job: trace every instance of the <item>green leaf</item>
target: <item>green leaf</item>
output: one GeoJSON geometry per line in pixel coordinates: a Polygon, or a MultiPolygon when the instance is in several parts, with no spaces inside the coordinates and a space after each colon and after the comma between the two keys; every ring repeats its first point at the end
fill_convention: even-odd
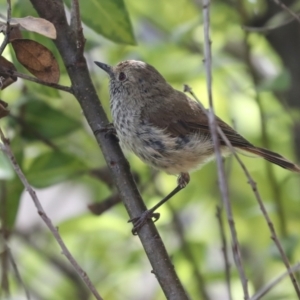
{"type": "MultiPolygon", "coordinates": [[[[14,178],[15,176],[15,172],[11,164],[11,163],[4,152],[0,151],[0,179],[5,180],[10,180],[14,178]]],[[[10,146],[18,164],[22,167],[24,146],[20,137],[16,136],[10,142],[10,146]]]]}
{"type": "MultiPolygon", "coordinates": [[[[91,28],[96,32],[113,41],[117,43],[135,45],[136,43],[131,23],[127,9],[123,0],[91,0],[89,1],[80,1],[81,16],[84,23],[91,28]]],[[[66,4],[70,7],[70,0],[65,0],[66,4]]]]}
{"type": "Polygon", "coordinates": [[[1,189],[0,197],[4,199],[1,200],[2,205],[0,205],[0,211],[0,215],[2,215],[2,211],[1,210],[4,210],[4,214],[5,218],[3,221],[3,226],[6,230],[10,230],[13,229],[16,219],[17,214],[19,209],[19,206],[21,195],[24,189],[23,185],[18,177],[16,177],[12,180],[8,181],[3,181],[1,182],[0,191],[1,189]]]}
{"type": "MultiPolygon", "coordinates": [[[[22,192],[24,188],[20,180],[16,175],[11,163],[7,157],[4,153],[0,151],[0,199],[0,216],[3,216],[2,222],[3,228],[10,231],[14,226],[19,207],[20,199],[22,192]]],[[[10,141],[10,146],[19,165],[22,166],[24,147],[20,138],[17,136],[10,141]]]]}
{"type": "Polygon", "coordinates": [[[41,138],[52,139],[60,137],[70,133],[75,130],[79,129],[81,126],[80,122],[71,118],[65,114],[60,111],[53,108],[46,103],[42,101],[38,100],[31,100],[22,106],[20,115],[20,119],[24,122],[25,126],[22,127],[23,130],[22,135],[29,139],[39,139],[41,138]]]}
{"type": "Polygon", "coordinates": [[[26,176],[30,184],[38,188],[42,188],[50,186],[55,184],[60,183],[73,177],[77,174],[86,170],[87,168],[83,161],[72,155],[67,153],[60,152],[54,151],[56,152],[51,152],[45,153],[37,157],[31,164],[29,168],[26,172],[26,176]]]}
{"type": "Polygon", "coordinates": [[[269,80],[263,81],[259,87],[260,92],[261,91],[276,91],[280,92],[281,91],[285,91],[290,87],[291,83],[291,78],[290,74],[287,70],[283,70],[279,75],[269,80]]]}
{"type": "Polygon", "coordinates": [[[1,151],[0,152],[0,178],[1,180],[6,179],[12,179],[14,176],[14,172],[13,168],[10,163],[5,154],[1,151]]]}

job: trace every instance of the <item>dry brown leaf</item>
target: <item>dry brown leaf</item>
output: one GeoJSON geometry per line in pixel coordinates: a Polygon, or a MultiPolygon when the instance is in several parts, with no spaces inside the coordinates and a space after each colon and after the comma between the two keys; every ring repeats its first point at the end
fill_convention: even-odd
{"type": "Polygon", "coordinates": [[[18,25],[11,27],[11,29],[9,35],[9,40],[10,42],[15,39],[22,39],[22,35],[21,31],[19,27],[19,25],[18,25]]]}
{"type": "Polygon", "coordinates": [[[53,24],[50,22],[42,18],[37,18],[30,16],[26,16],[28,17],[20,18],[12,18],[10,22],[11,25],[19,24],[22,28],[29,31],[38,33],[52,39],[56,39],[56,30],[53,24]]]}
{"type": "MultiPolygon", "coordinates": [[[[13,76],[5,75],[1,75],[0,78],[0,89],[2,90],[17,80],[17,77],[13,76]]],[[[16,71],[16,70],[15,66],[11,62],[7,60],[2,56],[0,56],[0,70],[2,66],[3,67],[7,70],[6,71],[12,70],[10,71],[16,71]]]]}
{"type": "MultiPolygon", "coordinates": [[[[10,41],[14,39],[20,39],[22,38],[22,34],[20,30],[20,26],[19,24],[15,24],[10,26],[10,30],[9,39],[10,41]]],[[[7,26],[7,24],[0,21],[0,32],[3,32],[1,33],[6,34],[7,26]]]]}
{"type": "Polygon", "coordinates": [[[0,99],[0,118],[2,118],[8,115],[9,114],[9,110],[5,108],[9,105],[7,103],[0,99]]]}
{"type": "Polygon", "coordinates": [[[27,70],[38,78],[46,82],[53,83],[58,83],[60,74],[59,67],[57,62],[53,54],[46,47],[35,41],[27,39],[16,39],[11,42],[14,49],[16,56],[18,60],[27,70]]]}

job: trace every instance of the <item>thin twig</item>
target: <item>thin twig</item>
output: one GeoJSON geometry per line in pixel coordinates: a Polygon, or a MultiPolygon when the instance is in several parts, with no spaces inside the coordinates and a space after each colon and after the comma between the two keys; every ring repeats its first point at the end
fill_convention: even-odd
{"type": "Polygon", "coordinates": [[[183,253],[190,264],[190,266],[192,270],[192,276],[194,279],[196,283],[198,290],[199,296],[195,298],[198,298],[204,300],[210,300],[211,298],[208,293],[206,283],[203,275],[200,270],[198,266],[199,263],[193,254],[189,245],[185,238],[185,234],[183,226],[181,221],[178,215],[175,210],[169,202],[168,206],[171,211],[173,218],[172,222],[175,230],[180,241],[180,249],[182,253],[183,253]]]}
{"type": "Polygon", "coordinates": [[[18,268],[11,251],[5,240],[5,248],[8,253],[9,259],[11,263],[15,273],[17,280],[24,290],[26,295],[26,299],[29,300],[31,299],[30,296],[29,292],[24,283],[18,270],[18,268]]]}
{"type": "Polygon", "coordinates": [[[288,7],[285,4],[278,0],[273,0],[275,4],[276,3],[278,5],[284,10],[291,15],[294,19],[300,23],[300,17],[288,7]]]}
{"type": "Polygon", "coordinates": [[[280,24],[272,26],[256,27],[244,25],[240,26],[246,31],[251,32],[263,33],[264,34],[269,33],[269,32],[285,26],[289,24],[294,21],[294,18],[291,18],[285,21],[280,24]]]}
{"type": "MultiPolygon", "coordinates": [[[[38,237],[40,232],[37,232],[36,228],[33,228],[30,232],[26,232],[26,233],[22,231],[14,230],[14,235],[21,239],[23,242],[35,252],[34,255],[48,262],[51,266],[51,268],[55,269],[59,272],[58,276],[62,276],[67,279],[71,283],[74,288],[74,293],[77,297],[77,299],[88,299],[90,295],[90,291],[74,269],[64,258],[59,255],[61,253],[50,253],[49,249],[45,249],[37,244],[38,237]]],[[[41,299],[41,296],[37,297],[33,295],[35,299],[41,299]]]]}
{"type": "Polygon", "coordinates": [[[220,206],[217,206],[216,211],[216,215],[218,222],[220,230],[222,245],[222,250],[225,266],[225,272],[226,284],[228,292],[228,296],[229,300],[232,300],[231,284],[230,269],[231,266],[230,266],[227,248],[227,243],[224,226],[222,218],[222,210],[220,206]]]}
{"type": "Polygon", "coordinates": [[[9,254],[7,250],[7,249],[4,248],[1,252],[0,255],[1,265],[1,269],[0,267],[1,272],[0,277],[1,275],[0,292],[0,296],[1,300],[4,296],[5,299],[9,299],[11,297],[10,292],[9,275],[9,254]]]}
{"type": "MultiPolygon", "coordinates": [[[[249,34],[247,32],[245,37],[246,55],[246,59],[255,90],[256,101],[259,107],[261,121],[262,123],[262,134],[263,138],[264,146],[268,148],[269,142],[267,134],[266,123],[263,110],[262,102],[257,88],[258,84],[258,78],[252,65],[251,60],[250,49],[251,51],[250,45],[248,39],[249,34]]],[[[274,241],[279,251],[285,265],[288,271],[290,271],[290,264],[287,256],[285,253],[277,235],[273,224],[263,204],[263,202],[257,190],[256,184],[249,174],[248,170],[245,169],[245,173],[247,172],[249,176],[247,174],[248,181],[252,187],[258,201],[260,207],[266,220],[271,233],[271,237],[274,241]]],[[[286,228],[286,221],[283,209],[283,205],[275,175],[272,168],[272,164],[267,164],[266,168],[269,180],[272,187],[273,196],[277,209],[279,215],[281,235],[285,236],[287,235],[286,228]]],[[[289,272],[290,278],[294,287],[296,294],[300,300],[300,289],[296,278],[292,272],[289,272]]]]}
{"type": "Polygon", "coordinates": [[[219,186],[221,193],[224,206],[226,210],[228,223],[231,231],[233,252],[243,289],[244,297],[245,300],[249,299],[249,295],[247,281],[244,269],[243,268],[240,253],[240,249],[238,241],[237,234],[234,223],[232,211],[229,199],[228,186],[226,180],[224,166],[222,159],[220,148],[220,143],[218,135],[217,125],[215,116],[214,112],[212,90],[211,56],[211,44],[209,31],[210,27],[210,17],[209,12],[210,0],[202,0],[203,6],[204,32],[205,65],[206,69],[207,79],[207,88],[209,101],[209,105],[210,109],[208,114],[209,126],[211,132],[218,169],[219,186]]]}
{"type": "MultiPolygon", "coordinates": [[[[255,99],[259,109],[261,123],[261,127],[263,147],[270,148],[270,143],[267,132],[267,121],[265,116],[264,109],[262,104],[263,102],[261,98],[260,94],[258,90],[259,83],[259,79],[251,61],[251,47],[249,41],[249,33],[245,32],[245,38],[244,42],[245,46],[245,51],[246,49],[245,56],[247,65],[252,81],[255,93],[255,99]]],[[[283,200],[281,196],[281,191],[278,184],[274,171],[273,165],[266,161],[266,169],[267,175],[271,188],[274,204],[275,202],[276,209],[278,213],[280,229],[280,233],[283,237],[287,237],[286,215],[285,217],[284,209],[283,200]]]]}
{"type": "MultiPolygon", "coordinates": [[[[74,94],[74,96],[80,105],[88,123],[95,135],[95,137],[110,170],[116,186],[131,219],[140,215],[147,209],[145,205],[135,183],[128,163],[115,139],[109,138],[101,129],[110,124],[91,80],[89,71],[87,67],[85,56],[78,56],[78,50],[74,33],[68,24],[63,1],[59,0],[30,0],[40,17],[44,18],[53,23],[58,33],[57,38],[54,42],[62,58],[71,81],[74,94]]],[[[154,273],[166,297],[173,300],[184,300],[189,298],[180,280],[172,263],[160,236],[153,223],[149,220],[141,229],[138,234],[147,256],[151,264],[154,273]]]]}
{"type": "MultiPolygon", "coordinates": [[[[244,290],[244,296],[247,295],[248,291],[247,285],[247,281],[244,270],[242,264],[240,254],[240,249],[237,237],[234,221],[232,216],[232,212],[229,200],[225,202],[223,198],[223,203],[225,207],[227,215],[227,219],[229,224],[230,229],[232,238],[232,243],[234,258],[242,283],[243,288],[244,290]],[[245,292],[246,290],[247,292],[246,294],[245,292]]],[[[185,92],[189,92],[199,104],[203,112],[209,117],[209,111],[206,110],[200,101],[189,86],[185,84],[184,88],[185,92]]],[[[234,155],[236,155],[234,149],[222,130],[217,124],[217,134],[219,134],[226,144],[230,149],[234,155]]],[[[224,175],[225,177],[225,173],[224,166],[223,164],[223,169],[224,175]]],[[[245,297],[245,299],[249,299],[249,295],[248,293],[248,298],[245,297]]],[[[222,164],[223,162],[221,158],[222,164]]],[[[219,184],[220,186],[220,181],[219,184]]],[[[223,197],[223,193],[222,196],[223,197]]]]}
{"type": "Polygon", "coordinates": [[[252,297],[251,298],[250,300],[258,300],[262,298],[265,295],[280,282],[292,272],[295,273],[295,272],[299,272],[300,268],[300,263],[298,263],[291,267],[289,271],[285,271],[284,273],[280,275],[265,286],[252,297]]]}
{"type": "MultiPolygon", "coordinates": [[[[285,253],[277,235],[273,224],[264,205],[261,197],[258,191],[256,183],[251,176],[248,170],[237,154],[234,148],[228,139],[219,126],[217,128],[219,134],[221,138],[226,144],[226,145],[234,156],[240,165],[243,170],[254,193],[259,205],[262,212],[267,222],[267,224],[271,233],[271,238],[275,243],[286,267],[289,272],[290,277],[293,284],[296,292],[300,300],[300,290],[298,284],[294,275],[291,271],[291,268],[287,257],[285,253]]],[[[198,101],[203,111],[207,113],[203,106],[199,100],[189,87],[185,88],[190,92],[193,97],[198,101]]]]}
{"type": "Polygon", "coordinates": [[[1,66],[0,71],[0,75],[13,76],[20,78],[46,86],[50,87],[67,92],[72,94],[73,92],[72,88],[70,87],[64,86],[59,84],[47,82],[32,76],[27,75],[1,66]]]}
{"type": "MultiPolygon", "coordinates": [[[[169,208],[171,212],[173,217],[172,222],[175,230],[180,241],[180,246],[182,254],[183,253],[190,264],[193,274],[194,279],[195,277],[195,282],[197,283],[198,291],[200,299],[206,300],[210,300],[211,299],[207,291],[207,288],[205,280],[203,275],[198,267],[198,263],[194,256],[192,251],[188,244],[188,243],[185,238],[185,234],[183,225],[178,215],[170,203],[167,202],[169,208]]],[[[162,193],[160,191],[157,186],[158,185],[154,185],[155,193],[155,194],[160,196],[163,197],[162,193]]],[[[151,182],[155,182],[152,179],[151,182]]]]}
{"type": "Polygon", "coordinates": [[[29,184],[25,176],[17,162],[15,157],[11,149],[9,144],[9,140],[5,137],[0,127],[0,138],[3,144],[1,146],[1,150],[5,152],[13,167],[18,176],[26,189],[30,195],[37,209],[38,213],[49,229],[53,235],[60,247],[62,252],[73,266],[75,270],[85,283],[91,292],[97,300],[103,300],[92,283],[85,271],[81,268],[68,249],[62,239],[57,229],[53,224],[51,220],[47,215],[42,206],[35,192],[29,184]]]}
{"type": "Polygon", "coordinates": [[[0,56],[1,56],[4,50],[9,42],[10,30],[11,30],[10,26],[11,14],[11,0],[7,0],[7,17],[6,28],[5,37],[1,45],[0,50],[0,56]]]}

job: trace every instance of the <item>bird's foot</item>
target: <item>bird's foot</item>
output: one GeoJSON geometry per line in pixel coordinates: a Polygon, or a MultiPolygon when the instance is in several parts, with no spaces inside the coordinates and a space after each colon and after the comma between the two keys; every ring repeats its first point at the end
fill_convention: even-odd
{"type": "Polygon", "coordinates": [[[94,133],[96,135],[99,133],[103,133],[104,131],[105,135],[105,139],[106,138],[110,136],[114,137],[118,142],[119,142],[119,141],[116,130],[113,124],[114,123],[110,123],[108,124],[102,128],[95,130],[94,133]]]}
{"type": "Polygon", "coordinates": [[[189,182],[190,181],[190,177],[189,173],[185,173],[184,172],[180,173],[180,174],[177,180],[178,186],[180,186],[180,188],[185,188],[189,182]]]}
{"type": "Polygon", "coordinates": [[[133,218],[128,221],[128,222],[132,222],[134,227],[133,226],[132,233],[133,235],[137,235],[138,232],[144,225],[149,219],[153,219],[153,222],[155,222],[160,218],[160,214],[159,213],[155,213],[151,210],[147,210],[144,212],[138,217],[133,218]]]}

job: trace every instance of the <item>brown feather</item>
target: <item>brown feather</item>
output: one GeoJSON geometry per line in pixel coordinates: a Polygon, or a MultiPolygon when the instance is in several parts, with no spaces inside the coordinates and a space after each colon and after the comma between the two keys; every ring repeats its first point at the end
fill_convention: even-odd
{"type": "MultiPolygon", "coordinates": [[[[195,133],[206,135],[210,138],[211,136],[208,119],[207,115],[202,110],[199,104],[188,97],[183,93],[175,90],[173,90],[174,96],[170,99],[174,100],[167,106],[160,107],[158,111],[148,110],[143,110],[142,119],[146,120],[158,128],[163,129],[172,136],[183,136],[195,133]],[[172,114],[169,112],[172,111],[172,114]]],[[[218,124],[234,147],[255,147],[240,135],[220,118],[216,117],[218,124]]],[[[223,141],[220,140],[221,144],[225,145],[223,141]]]]}
{"type": "MultiPolygon", "coordinates": [[[[144,110],[142,118],[157,127],[165,130],[165,132],[172,136],[183,136],[195,133],[205,135],[211,140],[211,136],[208,118],[198,103],[192,100],[183,93],[179,91],[170,89],[170,93],[174,93],[172,98],[170,94],[163,96],[173,100],[168,106],[160,106],[158,110],[144,110]]],[[[240,149],[260,156],[269,161],[291,171],[300,172],[300,168],[296,165],[275,152],[261,148],[256,147],[240,135],[232,128],[218,117],[216,117],[217,123],[233,146],[240,149]]],[[[221,145],[225,145],[225,142],[220,138],[221,145]]]]}
{"type": "Polygon", "coordinates": [[[300,167],[288,160],[282,156],[276,153],[266,149],[257,147],[252,147],[254,148],[248,148],[242,149],[257,155],[258,155],[271,162],[282,167],[291,171],[298,172],[300,172],[300,167]]]}

